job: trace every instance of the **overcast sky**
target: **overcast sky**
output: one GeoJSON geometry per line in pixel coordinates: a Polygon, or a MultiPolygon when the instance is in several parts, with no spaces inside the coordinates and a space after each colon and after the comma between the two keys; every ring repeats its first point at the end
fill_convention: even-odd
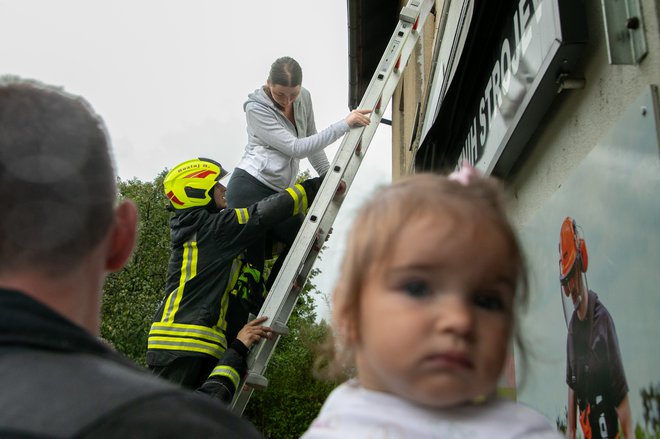
{"type": "MultiPolygon", "coordinates": [[[[212,0],[143,0],[139,1],[57,0],[0,0],[0,73],[16,75],[62,86],[69,92],[84,96],[106,121],[114,146],[117,171],[122,180],[134,178],[149,182],[163,169],[197,156],[212,157],[231,169],[238,163],[246,143],[245,120],[242,106],[248,93],[265,83],[271,63],[280,56],[293,56],[303,68],[303,85],[311,92],[318,130],[323,129],[348,114],[348,38],[346,0],[258,0],[231,2],[212,0]]],[[[324,273],[315,280],[321,290],[328,293],[335,281],[339,257],[344,245],[344,234],[354,210],[376,185],[388,182],[391,174],[390,127],[381,124],[339,215],[322,261],[316,264],[324,273]]],[[[326,149],[331,162],[341,141],[326,149]]],[[[321,316],[328,311],[319,308],[321,316]]]]}

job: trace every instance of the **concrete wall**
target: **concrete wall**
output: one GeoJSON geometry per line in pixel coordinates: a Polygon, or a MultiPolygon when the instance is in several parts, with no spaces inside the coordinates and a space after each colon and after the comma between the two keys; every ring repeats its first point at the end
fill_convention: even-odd
{"type": "Polygon", "coordinates": [[[568,175],[594,147],[600,139],[638,97],[649,84],[660,84],[660,53],[659,6],[656,0],[641,0],[648,53],[639,65],[610,65],[608,61],[606,37],[600,0],[586,0],[585,4],[588,17],[589,42],[585,51],[583,64],[579,67],[586,80],[585,89],[566,91],[557,98],[518,161],[508,179],[515,196],[512,208],[513,221],[522,226],[561,185],[568,175]]]}
{"type": "MultiPolygon", "coordinates": [[[[577,73],[584,76],[586,83],[583,89],[565,91],[556,98],[508,177],[507,182],[515,196],[511,207],[513,220],[519,225],[523,225],[561,185],[564,180],[588,153],[592,150],[599,140],[649,84],[660,84],[660,31],[659,26],[660,6],[656,0],[641,0],[642,10],[648,53],[639,65],[610,65],[608,59],[601,0],[585,0],[589,34],[589,41],[585,49],[583,62],[578,67],[577,73]]],[[[424,109],[433,44],[443,0],[436,0],[435,15],[430,15],[425,26],[421,49],[424,55],[421,63],[416,62],[413,54],[390,104],[392,111],[392,159],[393,179],[411,173],[412,151],[409,150],[417,103],[421,102],[424,109]]]]}
{"type": "MultiPolygon", "coordinates": [[[[431,64],[434,40],[436,34],[437,18],[442,8],[444,0],[436,0],[435,11],[427,17],[421,41],[411,55],[398,86],[392,98],[390,105],[392,113],[392,178],[395,180],[412,172],[413,154],[416,145],[411,145],[413,131],[418,103],[422,112],[425,106],[424,98],[427,94],[428,80],[431,64]]],[[[402,8],[408,1],[401,1],[402,8]]]]}

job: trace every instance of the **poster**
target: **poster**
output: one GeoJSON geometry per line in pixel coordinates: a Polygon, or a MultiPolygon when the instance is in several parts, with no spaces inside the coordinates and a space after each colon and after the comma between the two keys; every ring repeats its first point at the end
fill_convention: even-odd
{"type": "MultiPolygon", "coordinates": [[[[608,400],[621,400],[620,376],[608,369],[616,369],[617,347],[626,385],[630,428],[636,438],[660,437],[660,165],[657,99],[657,89],[649,86],[635,102],[610,129],[549,200],[519,232],[530,272],[530,306],[521,320],[522,332],[529,348],[529,366],[526,371],[521,370],[518,352],[516,370],[519,381],[522,373],[527,376],[517,389],[518,400],[541,411],[563,431],[567,428],[569,400],[568,378],[582,395],[581,401],[592,419],[576,416],[577,437],[616,437],[611,424],[611,414],[601,413],[608,400]],[[601,307],[598,324],[592,324],[589,335],[574,329],[569,336],[568,323],[574,316],[574,304],[561,288],[560,277],[570,270],[573,262],[566,248],[560,257],[560,230],[567,217],[575,221],[578,239],[584,240],[588,264],[582,276],[588,288],[597,295],[601,307]],[[567,373],[567,340],[575,336],[570,362],[579,372],[567,373]],[[614,374],[607,384],[593,377],[606,373],[614,374]],[[596,359],[588,350],[597,351],[596,359]]],[[[590,293],[586,301],[596,302],[590,293]]],[[[620,415],[618,406],[613,416],[620,415]]]]}

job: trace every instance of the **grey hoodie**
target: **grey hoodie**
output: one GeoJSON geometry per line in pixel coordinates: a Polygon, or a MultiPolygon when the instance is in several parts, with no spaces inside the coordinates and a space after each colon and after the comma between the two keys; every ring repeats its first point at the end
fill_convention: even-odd
{"type": "Polygon", "coordinates": [[[302,86],[300,94],[294,102],[295,127],[276,106],[261,87],[248,95],[248,100],[243,104],[246,113],[248,140],[243,157],[236,167],[243,169],[273,190],[280,191],[294,184],[299,171],[299,160],[306,157],[320,176],[328,170],[329,164],[323,149],[337,140],[350,129],[344,118],[318,133],[316,129],[310,93],[302,86]]]}

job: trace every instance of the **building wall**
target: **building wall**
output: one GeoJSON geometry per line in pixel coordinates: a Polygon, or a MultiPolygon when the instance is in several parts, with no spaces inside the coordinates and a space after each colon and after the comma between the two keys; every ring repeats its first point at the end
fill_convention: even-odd
{"type": "Polygon", "coordinates": [[[660,33],[658,23],[660,8],[656,0],[641,0],[648,53],[639,65],[610,65],[608,61],[607,46],[600,0],[586,0],[585,5],[588,19],[589,41],[585,50],[583,65],[578,68],[584,75],[586,83],[583,89],[565,91],[554,102],[512,171],[508,179],[515,196],[512,207],[513,220],[523,226],[527,221],[561,185],[574,168],[582,161],[609,129],[638,97],[649,84],[660,84],[660,33]]]}
{"type": "MultiPolygon", "coordinates": [[[[438,11],[441,11],[444,0],[436,0],[435,10],[427,17],[422,38],[410,58],[397,88],[393,96],[390,106],[392,113],[392,176],[393,180],[412,173],[412,169],[414,145],[411,145],[414,126],[418,108],[423,109],[425,105],[424,98],[427,94],[428,80],[431,64],[434,41],[436,33],[438,11]]],[[[408,1],[401,1],[402,8],[408,1]]]]}
{"type": "MultiPolygon", "coordinates": [[[[643,433],[648,423],[648,395],[656,395],[660,385],[657,373],[659,358],[654,341],[646,336],[657,332],[657,313],[660,308],[658,262],[660,258],[657,229],[660,207],[657,185],[657,156],[650,161],[657,143],[649,123],[636,122],[635,127],[620,127],[635,120],[629,116],[651,84],[660,86],[660,6],[657,0],[640,0],[648,55],[637,65],[609,65],[601,0],[584,0],[588,24],[589,39],[575,73],[586,80],[584,88],[561,92],[552,103],[504,182],[512,192],[511,214],[520,234],[530,273],[531,306],[519,322],[531,353],[525,373],[526,383],[515,396],[523,402],[540,411],[560,429],[567,425],[566,345],[567,333],[557,269],[559,227],[564,216],[577,217],[578,224],[586,230],[589,252],[589,285],[594,288],[614,319],[628,382],[633,425],[643,433]],[[625,133],[628,140],[640,132],[645,139],[627,144],[609,133],[612,128],[625,133]],[[603,155],[617,164],[608,163],[607,169],[618,169],[609,176],[599,160],[603,155]],[[624,159],[631,157],[643,157],[643,167],[624,159]],[[634,179],[633,169],[642,171],[644,178],[634,179]],[[637,155],[641,145],[645,147],[645,155],[637,155]]],[[[411,66],[393,102],[393,178],[408,173],[411,154],[408,150],[416,101],[427,85],[424,80],[417,88],[408,83],[415,81],[415,66],[411,66]]],[[[431,51],[432,42],[425,39],[425,50],[431,51]]],[[[650,414],[658,419],[657,408],[650,414]]]]}
{"type": "MultiPolygon", "coordinates": [[[[561,185],[563,181],[580,162],[594,147],[608,129],[649,84],[660,84],[660,32],[659,28],[660,6],[656,0],[641,0],[643,18],[648,53],[639,65],[609,65],[601,0],[584,0],[588,21],[589,41],[585,49],[583,63],[578,68],[578,72],[584,76],[586,83],[583,89],[565,91],[557,97],[509,175],[507,181],[515,196],[512,207],[513,220],[519,225],[523,225],[561,185]]],[[[424,109],[433,47],[436,38],[441,37],[435,35],[444,0],[436,0],[434,15],[430,15],[425,26],[421,49],[424,55],[420,64],[412,55],[391,102],[392,116],[392,166],[393,180],[412,172],[413,148],[411,148],[412,133],[418,102],[424,109]]],[[[407,2],[401,0],[401,7],[407,2]]]]}

